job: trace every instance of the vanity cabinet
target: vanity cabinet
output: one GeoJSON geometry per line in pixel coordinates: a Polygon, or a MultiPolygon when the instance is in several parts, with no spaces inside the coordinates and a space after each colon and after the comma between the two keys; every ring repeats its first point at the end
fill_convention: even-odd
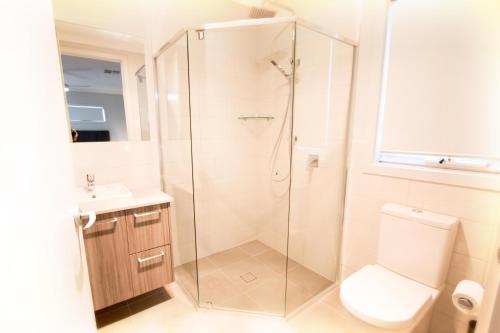
{"type": "Polygon", "coordinates": [[[173,281],[173,277],[169,219],[168,210],[168,204],[159,204],[97,215],[96,223],[88,229],[84,229],[83,234],[94,305],[94,309],[98,310],[157,288],[173,281]]]}
{"type": "Polygon", "coordinates": [[[84,240],[90,281],[92,290],[94,307],[97,310],[124,300],[133,297],[133,292],[130,287],[132,283],[129,261],[128,246],[126,223],[124,212],[115,212],[113,213],[98,215],[95,223],[91,228],[83,230],[84,240]]]}
{"type": "Polygon", "coordinates": [[[138,208],[128,211],[126,215],[129,247],[130,254],[132,254],[171,243],[169,242],[170,237],[168,218],[168,213],[167,209],[162,209],[160,205],[138,208]]]}
{"type": "Polygon", "coordinates": [[[132,287],[134,296],[142,294],[146,292],[160,287],[171,280],[171,276],[172,272],[171,268],[170,244],[157,248],[137,253],[130,256],[130,263],[132,278],[132,287]]]}

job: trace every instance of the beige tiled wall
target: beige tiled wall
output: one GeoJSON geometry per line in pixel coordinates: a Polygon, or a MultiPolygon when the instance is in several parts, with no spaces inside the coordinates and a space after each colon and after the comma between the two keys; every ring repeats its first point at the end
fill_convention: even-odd
{"type": "Polygon", "coordinates": [[[155,149],[156,145],[150,141],[125,141],[119,142],[74,143],[71,146],[75,180],[76,186],[86,186],[86,174],[93,173],[95,177],[96,184],[123,183],[131,189],[146,188],[154,187],[159,189],[159,173],[157,164],[155,158],[155,149]]]}
{"type": "MultiPolygon", "coordinates": [[[[345,169],[346,134],[353,52],[351,47],[298,25],[296,44],[296,57],[297,61],[294,97],[294,138],[292,169],[292,180],[290,210],[290,219],[288,225],[288,195],[283,196],[284,202],[280,205],[279,192],[284,193],[288,184],[269,183],[269,156],[263,156],[264,176],[261,181],[267,182],[268,193],[261,198],[263,207],[266,202],[274,203],[270,218],[262,220],[259,229],[259,239],[285,254],[287,251],[279,246],[287,244],[281,240],[287,236],[289,229],[288,254],[294,260],[332,281],[336,278],[339,248],[339,234],[342,215],[345,169]],[[317,155],[319,159],[319,168],[312,168],[309,164],[310,155],[317,155]]],[[[283,78],[273,71],[268,74],[275,78],[274,85],[262,93],[275,103],[263,106],[266,113],[276,114],[278,125],[282,121],[285,111],[288,88],[283,78]]],[[[278,133],[273,130],[270,135],[261,139],[262,149],[274,146],[278,133]]],[[[276,54],[280,54],[280,48],[287,47],[275,42],[270,48],[276,54]]],[[[288,148],[290,131],[287,123],[284,145],[288,148]]],[[[289,155],[284,151],[280,156],[282,163],[289,163],[289,155]]],[[[289,56],[278,60],[282,65],[287,66],[289,56]]]]}
{"type": "Polygon", "coordinates": [[[189,109],[188,70],[186,37],[183,37],[156,59],[158,105],[158,118],[159,124],[162,166],[161,171],[162,188],[174,198],[170,211],[170,223],[172,230],[173,260],[175,265],[180,265],[186,262],[194,261],[196,256],[193,201],[189,109]]]}
{"type": "Polygon", "coordinates": [[[256,36],[253,31],[241,29],[206,31],[204,40],[198,40],[194,31],[190,36],[190,66],[193,163],[195,190],[196,222],[198,257],[204,257],[231,248],[256,238],[257,210],[255,205],[257,192],[257,175],[254,157],[256,152],[256,137],[259,133],[259,128],[252,127],[257,123],[238,120],[238,116],[256,113],[257,88],[255,84],[256,72],[255,56],[256,36]]]}
{"type": "MultiPolygon", "coordinates": [[[[457,283],[463,279],[469,279],[484,283],[487,264],[493,249],[493,242],[500,219],[500,193],[490,192],[472,189],[373,175],[367,175],[360,172],[351,174],[350,181],[344,235],[343,267],[347,275],[367,264],[376,262],[377,238],[379,222],[379,212],[382,205],[386,202],[394,202],[453,216],[457,216],[461,221],[450,266],[445,289],[436,306],[436,311],[440,313],[440,321],[448,321],[447,325],[452,325],[452,319],[464,320],[456,312],[451,303],[451,294],[457,283]]],[[[442,327],[446,323],[435,323],[442,327]]]]}
{"type": "MultiPolygon", "coordinates": [[[[458,233],[444,292],[436,304],[431,332],[454,332],[455,327],[463,327],[465,318],[458,315],[451,304],[451,293],[459,280],[470,279],[484,283],[488,261],[491,255],[493,246],[493,238],[500,223],[500,192],[482,190],[470,187],[431,183],[420,178],[422,171],[407,170],[403,179],[391,175],[391,169],[384,170],[384,176],[376,174],[373,167],[374,142],[376,134],[386,10],[387,0],[365,2],[360,40],[353,137],[344,234],[342,269],[345,277],[367,264],[374,263],[376,259],[380,207],[387,202],[393,202],[458,217],[461,222],[458,233]]],[[[474,185],[474,178],[467,183],[474,185]]]]}

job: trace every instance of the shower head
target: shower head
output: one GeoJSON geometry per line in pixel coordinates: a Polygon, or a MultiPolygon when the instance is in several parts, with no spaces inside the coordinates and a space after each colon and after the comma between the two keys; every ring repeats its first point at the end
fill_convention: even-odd
{"type": "Polygon", "coordinates": [[[277,1],[269,0],[231,0],[245,6],[249,8],[249,17],[253,19],[271,18],[277,16],[295,16],[295,11],[291,8],[284,5],[277,1]]]}
{"type": "Polygon", "coordinates": [[[286,70],[273,59],[271,59],[270,62],[285,78],[289,79],[291,78],[293,74],[291,73],[287,73],[286,70]]]}
{"type": "Polygon", "coordinates": [[[271,18],[275,16],[276,15],[276,11],[270,10],[264,8],[258,7],[251,7],[249,17],[252,18],[271,18]]]}

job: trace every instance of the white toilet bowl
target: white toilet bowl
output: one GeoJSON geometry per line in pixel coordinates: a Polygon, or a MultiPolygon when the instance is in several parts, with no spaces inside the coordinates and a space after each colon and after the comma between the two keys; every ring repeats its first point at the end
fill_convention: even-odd
{"type": "Polygon", "coordinates": [[[385,204],[382,208],[377,264],[365,266],[344,280],[340,287],[340,299],[345,308],[356,317],[374,326],[391,330],[408,329],[422,327],[422,321],[429,318],[432,308],[444,285],[455,240],[458,222],[456,218],[394,204],[385,204]]]}
{"type": "Polygon", "coordinates": [[[440,291],[404,277],[378,265],[367,265],[352,275],[343,282],[340,289],[340,299],[345,308],[355,316],[368,323],[378,327],[390,329],[402,329],[416,326],[423,317],[432,307],[440,291]]]}

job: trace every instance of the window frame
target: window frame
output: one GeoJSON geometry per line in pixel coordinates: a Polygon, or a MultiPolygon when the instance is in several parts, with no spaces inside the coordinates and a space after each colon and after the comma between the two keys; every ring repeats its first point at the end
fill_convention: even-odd
{"type": "Polygon", "coordinates": [[[445,186],[454,186],[487,191],[500,192],[500,174],[481,172],[475,172],[398,163],[391,163],[387,161],[378,161],[380,157],[375,153],[380,150],[377,145],[378,125],[381,121],[379,113],[379,106],[381,96],[382,72],[386,31],[390,13],[389,1],[382,4],[374,5],[372,14],[365,18],[371,25],[361,25],[360,38],[368,40],[368,47],[357,48],[356,57],[356,71],[353,94],[357,97],[353,103],[355,121],[351,124],[353,128],[348,158],[349,173],[359,172],[363,174],[391,178],[403,179],[412,182],[423,182],[437,184],[445,186]]]}
{"type": "Polygon", "coordinates": [[[397,0],[390,0],[387,6],[386,24],[385,31],[383,50],[382,73],[380,85],[377,125],[376,132],[374,160],[375,164],[381,165],[404,166],[412,166],[430,169],[436,169],[455,170],[475,174],[479,173],[500,175],[500,159],[474,156],[459,155],[435,152],[423,153],[408,151],[385,151],[381,148],[384,126],[385,105],[387,97],[388,73],[390,62],[390,55],[392,39],[393,23],[393,16],[392,7],[397,0]]]}
{"type": "Polygon", "coordinates": [[[70,122],[94,123],[106,123],[106,121],[107,121],[105,108],[101,106],[78,105],[67,104],[69,114],[70,122]],[[101,112],[102,116],[102,120],[76,120],[71,118],[71,112],[69,111],[71,108],[90,109],[99,109],[101,112]]]}

